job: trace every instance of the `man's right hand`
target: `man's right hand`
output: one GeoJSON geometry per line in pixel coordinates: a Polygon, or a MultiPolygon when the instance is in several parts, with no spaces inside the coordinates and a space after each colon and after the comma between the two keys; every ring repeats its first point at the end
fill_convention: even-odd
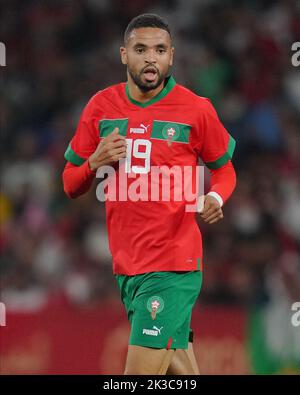
{"type": "Polygon", "coordinates": [[[126,157],[126,142],[125,137],[119,134],[119,129],[115,128],[111,134],[110,134],[101,141],[98,146],[94,153],[90,156],[88,160],[90,169],[95,172],[99,167],[106,165],[111,165],[126,157]]]}

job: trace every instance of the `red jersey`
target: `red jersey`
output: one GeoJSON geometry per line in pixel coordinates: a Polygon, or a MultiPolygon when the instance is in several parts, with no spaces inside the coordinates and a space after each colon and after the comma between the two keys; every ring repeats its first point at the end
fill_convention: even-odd
{"type": "MultiPolygon", "coordinates": [[[[139,103],[131,98],[126,83],[117,84],[95,94],[89,101],[82,114],[76,132],[65,154],[65,158],[74,165],[81,166],[95,150],[101,139],[113,131],[115,127],[119,127],[119,133],[126,136],[127,146],[126,160],[115,173],[118,179],[121,172],[143,175],[149,174],[153,166],[181,167],[188,166],[195,168],[200,157],[209,169],[218,169],[231,159],[236,143],[223,126],[209,100],[198,96],[176,82],[172,77],[167,77],[164,89],[156,96],[146,103],[139,103]]],[[[165,201],[116,199],[116,201],[106,200],[107,221],[109,244],[113,259],[113,270],[115,274],[133,275],[156,271],[183,271],[200,270],[202,266],[202,243],[201,234],[195,218],[195,212],[187,212],[185,199],[165,201]]],[[[134,180],[130,179],[126,188],[131,188],[134,180]]]]}

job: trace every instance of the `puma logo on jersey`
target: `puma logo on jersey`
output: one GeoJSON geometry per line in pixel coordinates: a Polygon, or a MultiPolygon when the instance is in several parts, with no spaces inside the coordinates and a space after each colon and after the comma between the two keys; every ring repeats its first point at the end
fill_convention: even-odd
{"type": "Polygon", "coordinates": [[[160,335],[161,333],[161,329],[162,331],[163,327],[159,328],[155,326],[153,326],[153,329],[157,330],[159,333],[160,335]]]}
{"type": "Polygon", "coordinates": [[[162,331],[163,327],[159,328],[155,326],[153,326],[153,329],[143,329],[143,334],[149,335],[152,336],[157,336],[161,334],[161,329],[162,331]]]}
{"type": "Polygon", "coordinates": [[[133,133],[142,134],[148,131],[149,130],[147,130],[150,125],[144,126],[146,125],[140,124],[140,127],[138,128],[130,128],[130,133],[133,133]]]}

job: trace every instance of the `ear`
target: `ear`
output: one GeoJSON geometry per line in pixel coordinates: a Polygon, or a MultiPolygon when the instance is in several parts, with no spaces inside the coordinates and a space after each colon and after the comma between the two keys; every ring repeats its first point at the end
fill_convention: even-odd
{"type": "Polygon", "coordinates": [[[174,65],[173,64],[174,51],[175,51],[174,47],[171,47],[171,53],[169,65],[170,66],[174,65]]]}
{"type": "Polygon", "coordinates": [[[121,59],[122,64],[127,65],[127,55],[126,48],[124,47],[120,47],[120,51],[121,59]]]}

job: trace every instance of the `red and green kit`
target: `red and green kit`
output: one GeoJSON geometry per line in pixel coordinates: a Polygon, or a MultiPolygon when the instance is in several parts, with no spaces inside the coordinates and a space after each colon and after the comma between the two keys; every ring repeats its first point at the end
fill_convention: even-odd
{"type": "MultiPolygon", "coordinates": [[[[121,135],[126,136],[127,149],[124,165],[118,168],[117,173],[123,169],[127,174],[134,173],[138,175],[150,174],[152,167],[177,167],[182,168],[186,166],[197,167],[199,156],[207,167],[214,170],[223,166],[231,159],[236,143],[222,124],[209,100],[198,96],[176,82],[172,76],[167,78],[163,90],[156,96],[146,103],[139,103],[131,98],[126,83],[121,83],[100,91],[92,97],[84,109],[75,134],[66,151],[65,158],[74,165],[82,166],[97,147],[100,141],[107,136],[117,127],[121,135]]],[[[113,257],[113,270],[115,274],[128,275],[167,271],[187,271],[202,270],[202,242],[201,235],[196,219],[196,213],[186,211],[186,200],[143,200],[117,199],[106,201],[107,223],[110,249],[113,257]]],[[[133,177],[125,188],[129,188],[134,181],[133,177]]]]}

